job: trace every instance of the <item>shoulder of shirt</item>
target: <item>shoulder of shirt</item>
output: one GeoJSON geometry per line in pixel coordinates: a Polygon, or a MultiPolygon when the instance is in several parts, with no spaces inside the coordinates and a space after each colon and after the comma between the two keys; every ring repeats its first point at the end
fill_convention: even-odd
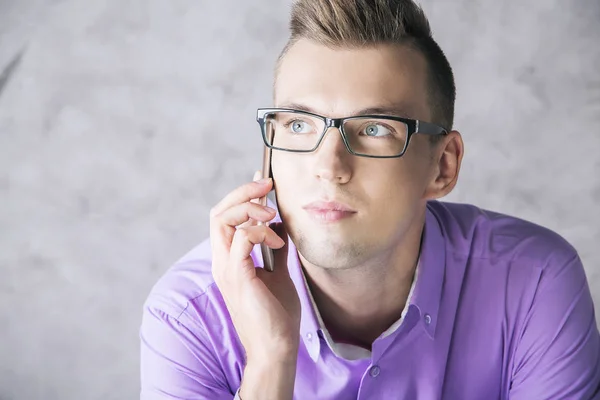
{"type": "Polygon", "coordinates": [[[446,241],[446,250],[451,252],[460,257],[486,259],[490,262],[516,260],[533,263],[543,268],[550,264],[557,265],[563,265],[573,260],[577,255],[576,249],[563,237],[550,229],[529,221],[520,218],[481,208],[470,204],[435,201],[430,201],[427,208],[435,215],[439,223],[446,241]]]}
{"type": "MultiPolygon", "coordinates": [[[[210,240],[207,238],[192,249],[168,268],[152,288],[144,304],[144,308],[151,308],[160,310],[175,319],[179,319],[190,303],[213,303],[213,307],[219,307],[224,305],[221,295],[212,275],[212,258],[210,240]]],[[[256,256],[256,251],[251,255],[256,256]]]]}

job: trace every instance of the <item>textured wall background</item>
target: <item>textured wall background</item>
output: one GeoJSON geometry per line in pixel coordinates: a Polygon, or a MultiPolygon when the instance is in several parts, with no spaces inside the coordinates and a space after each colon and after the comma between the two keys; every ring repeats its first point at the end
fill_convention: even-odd
{"type": "MultiPolygon", "coordinates": [[[[0,135],[0,399],[135,399],[138,395],[138,332],[142,303],[155,280],[174,261],[208,234],[208,209],[226,193],[249,178],[260,163],[262,145],[254,115],[256,107],[269,104],[273,62],[286,38],[288,1],[196,0],[0,0],[0,135]]],[[[496,0],[439,2],[423,1],[438,39],[454,66],[458,86],[457,125],[465,137],[466,153],[460,184],[448,200],[468,202],[522,217],[558,230],[577,247],[583,257],[596,301],[600,301],[600,69],[600,1],[580,0],[567,3],[556,0],[496,0]]]]}

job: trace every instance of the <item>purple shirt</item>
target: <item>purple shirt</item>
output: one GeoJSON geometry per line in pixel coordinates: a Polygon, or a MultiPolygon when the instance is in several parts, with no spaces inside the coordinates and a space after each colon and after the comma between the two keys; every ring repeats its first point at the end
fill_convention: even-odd
{"type": "MultiPolygon", "coordinates": [[[[347,358],[336,352],[319,323],[294,246],[290,242],[289,269],[302,303],[301,334],[294,399],[424,399],[490,400],[593,399],[600,398],[600,339],[594,315],[594,308],[584,270],[576,250],[557,234],[528,222],[468,205],[432,201],[428,203],[423,242],[414,289],[402,320],[374,341],[371,352],[347,358]]],[[[212,278],[210,245],[207,239],[171,267],[152,290],[145,304],[141,332],[141,399],[233,399],[240,386],[244,367],[244,352],[220,293],[212,278]]],[[[260,247],[256,246],[252,255],[257,265],[261,264],[260,247]]]]}

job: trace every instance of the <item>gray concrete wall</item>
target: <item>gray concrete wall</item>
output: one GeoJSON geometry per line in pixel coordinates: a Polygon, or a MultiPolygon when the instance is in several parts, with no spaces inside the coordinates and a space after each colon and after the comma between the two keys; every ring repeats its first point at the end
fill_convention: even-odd
{"type": "MultiPolygon", "coordinates": [[[[138,395],[138,332],[142,303],[155,279],[175,260],[207,235],[208,209],[228,191],[248,179],[260,165],[261,144],[254,114],[256,107],[270,104],[271,66],[286,36],[288,1],[195,0],[0,0],[0,69],[7,81],[0,96],[0,399],[105,399],[135,399],[138,395]]],[[[526,218],[558,231],[580,249],[595,299],[600,302],[600,108],[600,1],[516,0],[442,1],[424,0],[435,34],[454,66],[458,85],[457,123],[466,143],[466,156],[459,185],[448,200],[467,202],[526,218]]]]}

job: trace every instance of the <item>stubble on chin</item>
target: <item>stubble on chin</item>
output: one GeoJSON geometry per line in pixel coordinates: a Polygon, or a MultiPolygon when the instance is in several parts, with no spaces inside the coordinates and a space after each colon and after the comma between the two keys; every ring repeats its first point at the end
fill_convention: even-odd
{"type": "Polygon", "coordinates": [[[319,268],[329,270],[341,270],[353,268],[360,264],[365,255],[365,250],[362,246],[351,243],[337,243],[326,238],[309,237],[303,232],[298,232],[294,243],[301,257],[313,265],[319,268]]]}

